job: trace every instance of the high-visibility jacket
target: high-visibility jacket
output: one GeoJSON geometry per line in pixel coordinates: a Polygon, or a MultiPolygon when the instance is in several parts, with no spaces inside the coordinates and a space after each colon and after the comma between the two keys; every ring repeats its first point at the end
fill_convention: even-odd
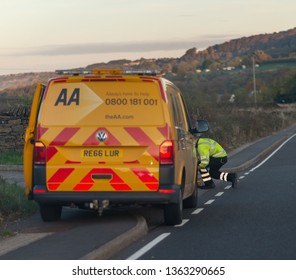
{"type": "Polygon", "coordinates": [[[200,160],[200,165],[199,163],[200,168],[204,168],[209,164],[210,158],[210,157],[219,158],[227,156],[227,153],[219,143],[209,138],[199,138],[198,142],[197,143],[197,148],[200,160]]]}

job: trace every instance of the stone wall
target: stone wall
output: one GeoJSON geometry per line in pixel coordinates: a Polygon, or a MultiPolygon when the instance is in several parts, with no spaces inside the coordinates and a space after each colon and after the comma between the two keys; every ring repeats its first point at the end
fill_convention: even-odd
{"type": "Polygon", "coordinates": [[[10,149],[22,150],[24,143],[24,136],[26,127],[27,127],[29,115],[29,110],[26,108],[18,108],[8,112],[0,114],[0,151],[10,149]]]}

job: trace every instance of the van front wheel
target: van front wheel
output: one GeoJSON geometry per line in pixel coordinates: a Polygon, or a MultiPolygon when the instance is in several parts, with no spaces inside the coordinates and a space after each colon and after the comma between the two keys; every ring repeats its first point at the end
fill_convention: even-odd
{"type": "Polygon", "coordinates": [[[165,205],[164,210],[164,219],[166,224],[169,225],[176,225],[181,223],[183,218],[183,204],[182,195],[181,191],[179,191],[178,198],[178,203],[173,203],[165,205]]]}
{"type": "Polygon", "coordinates": [[[62,210],[62,206],[61,205],[49,204],[44,203],[40,203],[40,211],[41,217],[44,222],[49,222],[58,221],[61,217],[62,210]]]}

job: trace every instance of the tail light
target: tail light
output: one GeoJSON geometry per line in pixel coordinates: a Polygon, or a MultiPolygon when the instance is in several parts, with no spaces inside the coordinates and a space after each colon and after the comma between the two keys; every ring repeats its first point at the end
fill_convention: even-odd
{"type": "Polygon", "coordinates": [[[45,165],[46,163],[46,148],[43,143],[39,142],[35,142],[34,151],[34,164],[37,165],[45,165]]]}
{"type": "Polygon", "coordinates": [[[165,141],[160,145],[160,164],[173,164],[174,162],[174,142],[169,140],[165,141]]]}

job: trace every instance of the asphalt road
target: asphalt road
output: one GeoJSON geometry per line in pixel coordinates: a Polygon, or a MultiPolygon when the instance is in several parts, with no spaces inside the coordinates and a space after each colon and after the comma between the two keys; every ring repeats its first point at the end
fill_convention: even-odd
{"type": "Polygon", "coordinates": [[[240,174],[238,189],[229,189],[225,183],[214,190],[210,190],[200,198],[199,209],[192,211],[187,211],[184,220],[184,224],[179,227],[168,227],[162,226],[148,235],[144,239],[113,258],[116,259],[173,260],[180,259],[207,260],[296,260],[296,244],[295,240],[296,224],[296,210],[295,206],[296,196],[296,184],[295,180],[296,168],[296,135],[266,161],[240,174]]]}
{"type": "MultiPolygon", "coordinates": [[[[73,209],[64,209],[61,221],[54,223],[43,223],[38,213],[26,220],[18,221],[7,226],[18,234],[14,237],[0,241],[0,259],[126,259],[137,253],[139,258],[150,259],[183,259],[215,259],[265,258],[268,252],[270,258],[286,258],[284,253],[292,258],[295,251],[295,246],[292,241],[291,232],[295,231],[295,225],[292,218],[296,216],[290,204],[295,199],[293,176],[295,172],[295,163],[292,149],[285,152],[286,156],[274,162],[275,158],[283,154],[289,145],[295,145],[295,139],[291,140],[276,154],[264,164],[252,172],[248,173],[250,169],[279,146],[281,142],[291,135],[296,132],[296,126],[288,129],[272,135],[244,148],[231,155],[229,161],[224,168],[231,170],[237,168],[241,170],[248,169],[240,174],[239,188],[234,190],[230,188],[225,184],[218,185],[217,189],[208,191],[200,190],[198,209],[184,211],[184,225],[180,227],[169,227],[163,225],[163,213],[158,207],[144,208],[122,208],[108,211],[101,217],[92,212],[73,209]],[[157,246],[143,255],[136,252],[158,237],[163,238],[157,246]],[[255,244],[263,246],[260,254],[254,253],[255,244]],[[159,246],[166,249],[161,252],[155,252],[159,246]],[[274,164],[269,168],[265,169],[270,163],[274,164]],[[166,251],[170,256],[164,256],[166,251]],[[170,241],[170,244],[164,243],[170,241]]],[[[9,175],[12,180],[22,176],[21,171],[1,170],[0,175],[5,176],[9,175]]]]}

